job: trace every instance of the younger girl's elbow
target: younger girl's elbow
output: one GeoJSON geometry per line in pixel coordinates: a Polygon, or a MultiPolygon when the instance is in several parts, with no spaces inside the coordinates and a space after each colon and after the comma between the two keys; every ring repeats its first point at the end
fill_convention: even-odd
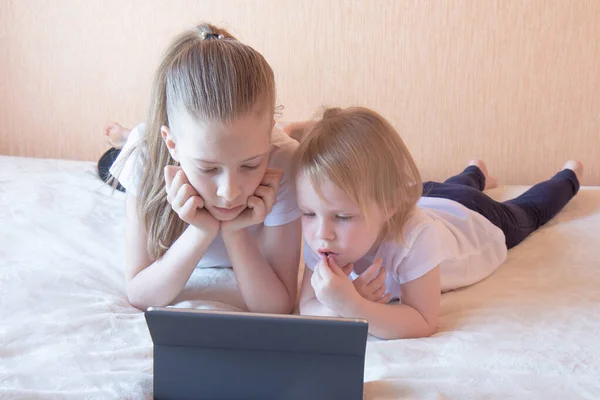
{"type": "Polygon", "coordinates": [[[427,322],[426,328],[424,332],[424,337],[429,337],[436,333],[438,329],[439,323],[439,318],[437,317],[432,320],[428,321],[427,322]]]}
{"type": "Polygon", "coordinates": [[[404,325],[399,326],[394,329],[385,330],[381,332],[373,333],[373,334],[381,339],[387,340],[404,339],[413,339],[426,338],[431,336],[437,332],[438,326],[437,321],[434,323],[426,323],[421,325],[415,329],[410,329],[407,331],[404,325]]]}
{"type": "Polygon", "coordinates": [[[436,333],[438,329],[439,321],[439,310],[434,312],[425,314],[421,314],[424,324],[422,324],[420,330],[419,328],[420,333],[419,337],[429,337],[436,333]]]}
{"type": "Polygon", "coordinates": [[[415,339],[426,338],[432,336],[437,331],[437,327],[433,327],[428,325],[418,330],[410,332],[406,332],[403,328],[396,332],[388,332],[385,334],[381,334],[380,338],[385,340],[404,339],[415,339]]]}
{"type": "Polygon", "coordinates": [[[426,330],[424,332],[423,337],[429,337],[436,333],[438,328],[437,325],[432,325],[434,326],[428,326],[426,330]]]}

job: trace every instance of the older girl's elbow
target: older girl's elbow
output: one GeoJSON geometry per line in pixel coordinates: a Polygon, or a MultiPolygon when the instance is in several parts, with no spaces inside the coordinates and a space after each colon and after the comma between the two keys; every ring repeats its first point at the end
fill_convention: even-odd
{"type": "Polygon", "coordinates": [[[145,311],[148,307],[148,305],[144,303],[130,287],[128,287],[127,290],[127,297],[129,304],[138,309],[142,311],[145,311]]]}
{"type": "MultiPolygon", "coordinates": [[[[148,307],[153,306],[153,304],[149,304],[143,297],[139,289],[138,289],[131,281],[127,283],[126,290],[126,294],[128,302],[134,307],[142,311],[146,311],[148,307]]],[[[158,304],[154,304],[154,306],[161,306],[158,304]]]]}

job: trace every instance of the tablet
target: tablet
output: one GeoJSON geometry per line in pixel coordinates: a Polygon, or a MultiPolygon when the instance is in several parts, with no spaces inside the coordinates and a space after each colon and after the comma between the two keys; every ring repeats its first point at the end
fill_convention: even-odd
{"type": "Polygon", "coordinates": [[[368,324],[365,320],[354,319],[237,312],[171,308],[157,308],[151,307],[144,314],[154,345],[154,399],[248,399],[252,398],[269,399],[363,399],[364,366],[368,324]]]}

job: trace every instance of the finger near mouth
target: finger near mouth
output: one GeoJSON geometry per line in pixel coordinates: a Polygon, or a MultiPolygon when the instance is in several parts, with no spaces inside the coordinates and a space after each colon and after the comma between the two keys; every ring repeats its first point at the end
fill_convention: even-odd
{"type": "Polygon", "coordinates": [[[319,255],[323,257],[323,258],[334,257],[338,256],[338,254],[336,253],[323,251],[319,251],[319,255]]]}

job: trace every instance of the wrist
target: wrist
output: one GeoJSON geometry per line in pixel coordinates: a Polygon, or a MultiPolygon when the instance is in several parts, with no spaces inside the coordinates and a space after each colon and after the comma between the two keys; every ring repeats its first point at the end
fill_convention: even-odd
{"type": "Polygon", "coordinates": [[[317,299],[315,297],[312,304],[310,304],[311,315],[329,317],[341,317],[340,313],[328,307],[317,299]]]}
{"type": "Polygon", "coordinates": [[[343,307],[339,310],[335,310],[340,313],[340,315],[346,318],[354,318],[359,317],[364,314],[364,310],[368,300],[364,299],[361,295],[356,292],[349,298],[343,303],[343,307]]]}
{"type": "Polygon", "coordinates": [[[244,231],[244,228],[240,228],[236,226],[237,224],[238,223],[235,220],[231,221],[222,222],[220,228],[221,233],[223,237],[228,236],[233,236],[240,231],[244,231]]]}
{"type": "Polygon", "coordinates": [[[204,243],[208,241],[212,242],[218,234],[219,230],[217,229],[208,231],[204,229],[199,228],[193,225],[189,225],[188,231],[190,229],[193,234],[194,241],[197,243],[204,243]]]}
{"type": "Polygon", "coordinates": [[[243,242],[247,241],[248,237],[248,230],[245,228],[241,229],[233,230],[221,229],[221,233],[226,246],[231,244],[243,242]]]}

